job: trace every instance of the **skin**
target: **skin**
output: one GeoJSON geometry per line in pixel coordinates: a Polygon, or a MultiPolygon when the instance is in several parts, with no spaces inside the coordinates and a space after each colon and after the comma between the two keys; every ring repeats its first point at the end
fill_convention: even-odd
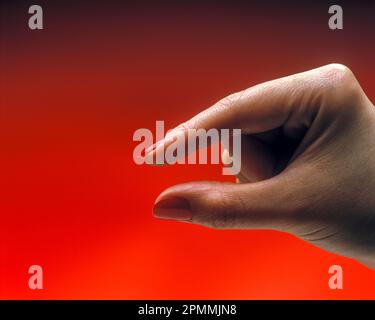
{"type": "Polygon", "coordinates": [[[173,136],[189,129],[240,128],[243,134],[242,145],[241,173],[237,177],[237,183],[201,182],[192,182],[173,186],[162,192],[156,200],[153,212],[157,218],[183,221],[219,229],[272,229],[290,233],[321,248],[344,256],[353,258],[371,267],[375,268],[375,116],[374,106],[366,96],[354,75],[345,65],[331,64],[319,68],[260,84],[230,95],[177,127],[155,148],[148,152],[148,158],[169,145],[173,136]]]}

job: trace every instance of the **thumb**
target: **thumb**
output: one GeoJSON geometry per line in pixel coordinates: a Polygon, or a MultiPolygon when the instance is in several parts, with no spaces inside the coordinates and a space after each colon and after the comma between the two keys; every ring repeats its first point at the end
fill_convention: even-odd
{"type": "Polygon", "coordinates": [[[286,177],[279,176],[259,182],[247,184],[242,184],[211,182],[195,182],[176,185],[164,191],[156,200],[153,210],[154,217],[163,219],[183,221],[219,229],[273,229],[286,231],[301,207],[301,202],[297,198],[298,192],[293,192],[292,188],[285,187],[288,182],[286,177]]]}

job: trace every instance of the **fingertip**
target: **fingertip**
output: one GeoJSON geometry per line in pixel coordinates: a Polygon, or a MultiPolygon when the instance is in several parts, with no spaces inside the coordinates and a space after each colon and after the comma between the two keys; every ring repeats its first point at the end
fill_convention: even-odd
{"type": "Polygon", "coordinates": [[[169,197],[165,197],[162,199],[157,200],[153,208],[153,216],[160,219],[169,220],[183,221],[187,222],[192,220],[192,211],[190,206],[190,202],[186,199],[182,197],[171,196],[169,197]]]}

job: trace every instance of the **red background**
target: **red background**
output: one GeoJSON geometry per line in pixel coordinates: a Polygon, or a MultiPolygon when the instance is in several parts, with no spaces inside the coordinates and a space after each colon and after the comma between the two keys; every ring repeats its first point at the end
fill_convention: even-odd
{"type": "Polygon", "coordinates": [[[220,231],[174,222],[157,221],[151,214],[154,199],[164,189],[173,184],[193,180],[224,180],[219,166],[190,166],[156,167],[136,166],[132,159],[134,131],[139,128],[155,129],[155,120],[165,120],[169,129],[228,94],[263,81],[334,62],[345,63],[355,72],[371,100],[375,100],[374,51],[375,4],[359,1],[344,4],[344,31],[332,31],[327,28],[329,1],[307,5],[297,2],[199,3],[128,3],[117,1],[37,1],[44,9],[44,31],[30,31],[27,26],[29,1],[3,1],[1,6],[0,171],[0,298],[36,299],[75,298],[126,298],[135,299],[222,298],[251,299],[255,298],[312,299],[375,298],[375,273],[355,261],[324,252],[289,235],[270,231],[220,231]],[[338,263],[344,268],[344,290],[334,292],[328,288],[328,267],[338,263]],[[28,266],[40,264],[44,271],[44,289],[33,291],[28,288],[28,266]]]}

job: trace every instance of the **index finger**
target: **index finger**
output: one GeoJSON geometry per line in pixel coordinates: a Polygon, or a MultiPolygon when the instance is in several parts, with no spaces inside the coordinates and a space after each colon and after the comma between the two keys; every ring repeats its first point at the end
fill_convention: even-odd
{"type": "Polygon", "coordinates": [[[212,106],[196,115],[178,126],[167,134],[165,138],[146,151],[146,157],[151,161],[156,154],[162,152],[172,143],[182,136],[186,139],[188,130],[194,130],[202,129],[207,130],[214,129],[241,129],[242,132],[251,134],[265,132],[285,125],[289,122],[303,121],[305,126],[312,119],[319,105],[317,102],[317,97],[321,97],[324,92],[325,82],[330,81],[330,74],[333,69],[342,72],[346,67],[339,64],[333,64],[259,84],[239,92],[230,95],[219,101],[212,106]]]}

